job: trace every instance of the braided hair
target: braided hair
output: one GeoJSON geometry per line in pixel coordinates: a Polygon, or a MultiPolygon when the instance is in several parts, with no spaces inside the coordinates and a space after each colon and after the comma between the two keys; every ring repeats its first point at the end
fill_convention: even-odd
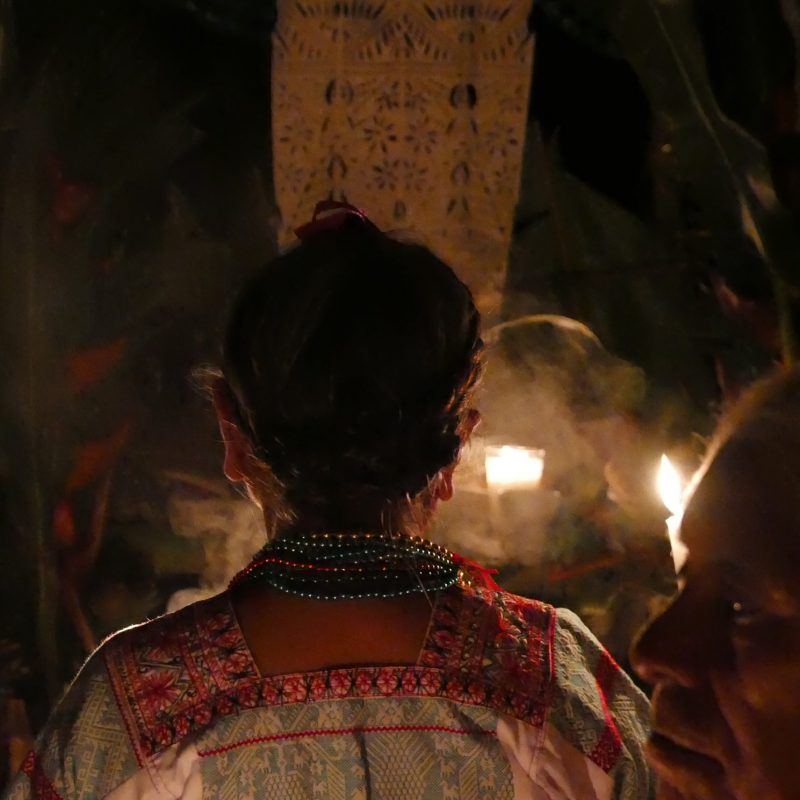
{"type": "Polygon", "coordinates": [[[483,345],[479,333],[479,316],[469,291],[448,266],[422,245],[393,239],[359,216],[351,216],[334,230],[321,230],[265,266],[247,283],[234,303],[225,335],[222,370],[239,417],[239,423],[257,455],[278,482],[288,515],[312,515],[327,526],[343,528],[364,524],[364,520],[424,491],[434,474],[455,459],[461,447],[466,404],[478,378],[483,345]]]}

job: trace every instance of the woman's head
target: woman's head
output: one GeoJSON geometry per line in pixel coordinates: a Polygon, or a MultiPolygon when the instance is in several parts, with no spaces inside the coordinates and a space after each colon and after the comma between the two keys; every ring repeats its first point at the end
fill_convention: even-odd
{"type": "Polygon", "coordinates": [[[800,369],[780,373],[754,387],[721,423],[685,511],[681,535],[690,552],[680,580],[680,592],[667,609],[642,633],[631,654],[636,671],[654,686],[652,760],[661,777],[663,798],[735,798],[739,800],[770,800],[797,796],[800,690],[800,498],[796,483],[800,472],[800,369]]]}
{"type": "Polygon", "coordinates": [[[433,477],[456,459],[466,428],[466,403],[477,378],[481,346],[478,315],[470,294],[448,266],[421,245],[394,240],[354,214],[345,214],[336,227],[306,233],[298,246],[272,261],[247,283],[233,306],[225,337],[222,368],[227,396],[216,404],[245,437],[255,459],[266,467],[262,475],[273,511],[284,517],[309,520],[315,525],[344,529],[385,524],[409,499],[420,495],[433,477]]]}

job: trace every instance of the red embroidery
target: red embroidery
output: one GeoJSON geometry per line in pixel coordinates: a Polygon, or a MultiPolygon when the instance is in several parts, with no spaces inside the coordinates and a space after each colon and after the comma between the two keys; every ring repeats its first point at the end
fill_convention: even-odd
{"type": "Polygon", "coordinates": [[[613,767],[617,764],[622,750],[622,741],[616,726],[612,720],[610,725],[607,724],[603,730],[599,740],[589,755],[590,760],[606,772],[610,772],[613,767]]]}
{"type": "Polygon", "coordinates": [[[137,731],[134,743],[140,760],[158,752],[219,718],[255,707],[358,697],[439,697],[466,704],[485,706],[538,726],[543,724],[552,698],[554,609],[541,603],[481,587],[468,589],[458,588],[441,593],[429,635],[418,666],[396,666],[322,670],[315,673],[260,677],[233,613],[227,593],[126,632],[106,644],[106,664],[120,709],[130,731],[137,731]]]}
{"type": "Polygon", "coordinates": [[[498,574],[498,570],[493,568],[487,568],[472,560],[454,552],[453,557],[454,563],[458,565],[466,568],[470,571],[479,579],[480,585],[489,590],[500,591],[501,587],[495,582],[492,576],[498,574]]]}
{"type": "Polygon", "coordinates": [[[49,779],[46,775],[36,754],[32,750],[25,759],[21,767],[21,771],[28,777],[31,788],[31,796],[36,800],[64,800],[61,796],[55,789],[49,779]]]}
{"type": "Polygon", "coordinates": [[[454,728],[437,725],[383,725],[373,726],[331,729],[315,729],[249,738],[205,751],[198,751],[199,757],[208,757],[218,755],[239,748],[261,743],[292,740],[311,737],[351,735],[415,731],[421,732],[447,733],[456,735],[479,736],[497,736],[496,732],[492,730],[454,728]]]}
{"type": "Polygon", "coordinates": [[[175,703],[179,695],[179,688],[175,685],[176,677],[175,673],[153,671],[143,676],[140,683],[140,690],[139,701],[146,716],[157,716],[160,711],[170,709],[175,703]]]}
{"type": "Polygon", "coordinates": [[[610,697],[613,691],[616,680],[621,671],[621,669],[611,655],[605,650],[603,650],[595,671],[595,677],[599,691],[604,698],[610,697]]]}
{"type": "Polygon", "coordinates": [[[475,588],[468,591],[442,593],[428,645],[422,655],[421,664],[461,675],[466,683],[460,697],[447,692],[450,698],[463,702],[489,706],[537,726],[543,724],[552,694],[551,689],[554,674],[550,652],[553,646],[553,632],[554,609],[542,603],[485,588],[475,588]]]}
{"type": "MultiPolygon", "coordinates": [[[[345,697],[350,693],[353,682],[352,674],[339,670],[331,673],[329,680],[329,684],[332,696],[336,698],[341,698],[345,697]]],[[[409,691],[411,687],[404,687],[409,691]]]]}
{"type": "Polygon", "coordinates": [[[620,672],[619,667],[608,652],[603,649],[596,670],[595,677],[604,715],[605,726],[595,747],[589,755],[591,760],[607,772],[615,765],[621,753],[623,744],[619,731],[609,708],[608,699],[612,694],[614,684],[620,672]]]}
{"type": "Polygon", "coordinates": [[[380,693],[387,696],[393,695],[398,690],[399,676],[393,670],[385,668],[380,669],[376,679],[376,685],[380,693]]]}

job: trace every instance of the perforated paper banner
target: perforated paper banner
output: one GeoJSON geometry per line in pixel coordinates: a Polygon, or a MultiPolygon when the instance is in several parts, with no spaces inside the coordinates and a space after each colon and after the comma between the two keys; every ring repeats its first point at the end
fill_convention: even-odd
{"type": "Polygon", "coordinates": [[[281,216],[280,242],[285,245],[294,240],[292,230],[308,220],[316,202],[324,198],[345,199],[361,207],[384,229],[407,231],[447,260],[472,287],[484,311],[496,308],[502,288],[520,177],[534,46],[527,27],[532,0],[486,0],[482,2],[422,2],[418,0],[280,0],[273,42],[272,97],[274,170],[276,194],[281,216]]]}

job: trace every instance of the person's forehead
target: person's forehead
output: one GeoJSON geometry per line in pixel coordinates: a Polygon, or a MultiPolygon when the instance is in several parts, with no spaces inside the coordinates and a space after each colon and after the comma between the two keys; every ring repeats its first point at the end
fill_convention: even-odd
{"type": "Polygon", "coordinates": [[[773,563],[769,566],[790,569],[794,575],[800,568],[800,506],[796,476],[800,474],[800,452],[767,444],[734,441],[725,446],[714,460],[700,482],[686,509],[681,534],[684,541],[696,558],[705,555],[736,560],[743,558],[773,563]]]}

